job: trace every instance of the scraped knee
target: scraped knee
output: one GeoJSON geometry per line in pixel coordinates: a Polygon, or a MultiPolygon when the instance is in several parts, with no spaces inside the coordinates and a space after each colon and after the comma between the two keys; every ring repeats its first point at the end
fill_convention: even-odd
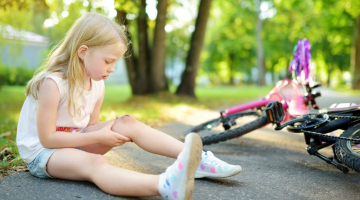
{"type": "Polygon", "coordinates": [[[118,122],[124,124],[131,124],[139,122],[135,119],[135,118],[130,115],[124,115],[122,116],[117,119],[116,118],[116,122],[118,122]]]}

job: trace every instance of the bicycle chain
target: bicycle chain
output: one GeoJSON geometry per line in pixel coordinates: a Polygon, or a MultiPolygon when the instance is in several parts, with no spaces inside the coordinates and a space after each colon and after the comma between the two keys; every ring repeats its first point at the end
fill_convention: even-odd
{"type": "MultiPolygon", "coordinates": [[[[360,139],[355,139],[338,136],[335,136],[323,134],[318,132],[303,130],[302,131],[302,132],[312,135],[325,137],[329,138],[333,138],[337,139],[350,141],[353,142],[360,142],[360,139]]],[[[360,117],[356,116],[347,116],[331,115],[327,115],[330,117],[336,119],[334,120],[342,118],[343,119],[360,119],[360,117]]]]}

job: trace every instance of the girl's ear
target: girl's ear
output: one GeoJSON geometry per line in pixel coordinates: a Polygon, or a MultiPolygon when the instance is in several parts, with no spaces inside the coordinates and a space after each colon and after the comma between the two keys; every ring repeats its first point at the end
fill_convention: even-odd
{"type": "Polygon", "coordinates": [[[89,50],[88,46],[84,45],[81,45],[78,50],[77,52],[80,59],[81,60],[83,61],[87,52],[88,48],[89,50]]]}

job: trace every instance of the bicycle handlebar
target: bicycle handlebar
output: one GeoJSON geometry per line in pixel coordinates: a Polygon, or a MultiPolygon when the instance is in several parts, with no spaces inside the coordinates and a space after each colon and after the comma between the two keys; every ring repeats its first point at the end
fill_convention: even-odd
{"type": "Polygon", "coordinates": [[[321,95],[321,93],[317,91],[318,92],[313,92],[312,89],[316,88],[321,86],[321,83],[315,83],[314,85],[306,84],[305,86],[307,94],[305,97],[306,106],[307,104],[308,106],[309,102],[314,109],[319,109],[319,108],[315,100],[315,98],[320,97],[321,95]]]}

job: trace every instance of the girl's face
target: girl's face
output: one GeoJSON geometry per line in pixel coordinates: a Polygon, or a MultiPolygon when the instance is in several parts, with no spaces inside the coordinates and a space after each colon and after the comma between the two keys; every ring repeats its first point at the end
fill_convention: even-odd
{"type": "Polygon", "coordinates": [[[98,81],[107,78],[110,74],[114,72],[114,68],[117,61],[122,57],[126,50],[126,48],[124,44],[120,42],[117,43],[98,48],[90,48],[85,45],[83,45],[79,48],[78,53],[79,56],[85,66],[86,71],[88,77],[94,80],[98,81]]]}

